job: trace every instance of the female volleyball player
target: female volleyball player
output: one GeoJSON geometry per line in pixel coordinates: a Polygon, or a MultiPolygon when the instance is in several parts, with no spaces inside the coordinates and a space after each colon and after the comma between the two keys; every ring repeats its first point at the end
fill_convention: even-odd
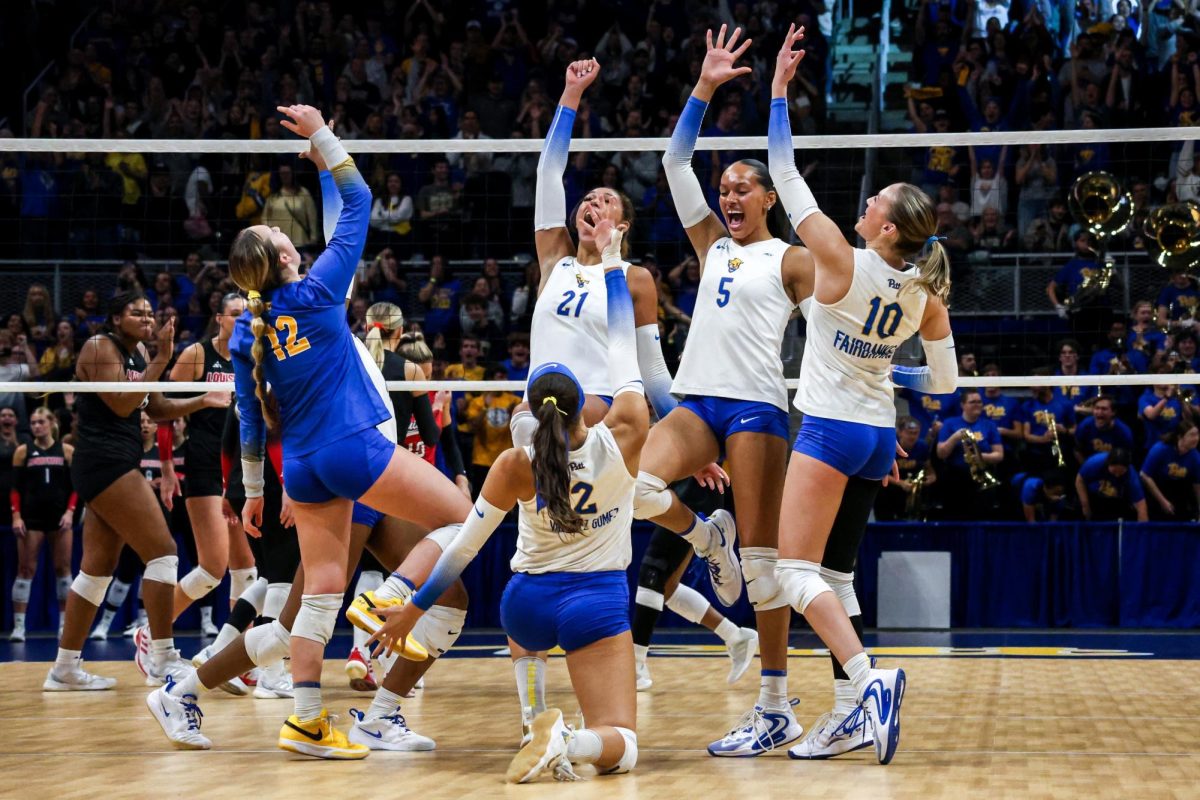
{"type": "MultiPolygon", "coordinates": [[[[210,393],[190,399],[176,399],[136,391],[79,393],[75,408],[78,416],[77,440],[71,466],[72,486],[89,508],[84,520],[84,547],[80,571],[72,583],[57,659],[42,687],[48,691],[111,689],[116,681],[88,673],[81,668],[81,652],[97,609],[103,601],[123,543],[127,543],[146,564],[142,591],[150,626],[149,659],[137,659],[151,686],[162,682],[169,674],[186,670],[171,636],[172,600],[177,577],[176,545],[162,515],[154,512],[160,502],[138,470],[142,456],[140,409],[143,405],[152,418],[172,419],[206,407],[225,407],[230,401],[227,393],[210,393]]],[[[76,365],[76,376],[83,381],[141,382],[158,380],[172,356],[175,323],[171,319],[155,333],[153,311],[144,296],[137,290],[118,293],[110,302],[105,332],[85,342],[76,365]],[[154,358],[147,360],[146,342],[158,337],[154,358]]]]}
{"type": "Polygon", "coordinates": [[[566,651],[570,673],[588,728],[570,732],[557,709],[549,709],[534,719],[532,740],[515,757],[507,772],[510,782],[525,782],[551,768],[560,779],[574,777],[569,762],[594,764],[603,772],[628,772],[637,762],[636,699],[625,571],[631,559],[630,527],[639,456],[649,423],[642,381],[637,371],[633,305],[621,265],[620,244],[622,231],[609,219],[583,220],[580,229],[602,248],[607,311],[607,351],[604,358],[614,392],[612,406],[601,421],[590,427],[584,422],[585,389],[565,364],[544,363],[529,374],[529,400],[535,411],[534,445],[506,450],[492,467],[472,511],[422,587],[407,605],[382,612],[389,618],[373,635],[386,649],[401,644],[433,602],[460,574],[514,505],[519,505],[517,552],[511,564],[515,573],[502,598],[501,617],[508,636],[527,651],[542,652],[559,643],[566,651]]]}
{"type": "Polygon", "coordinates": [[[710,210],[690,162],[707,105],[719,85],[751,70],[734,65],[750,43],[738,45],[739,28],[727,40],[724,26],[714,41],[711,30],[700,77],[679,119],[663,161],[677,212],[703,269],[691,329],[672,390],[687,397],[650,431],[638,480],[638,515],[684,536],[697,547],[722,556],[710,563],[720,599],[729,606],[738,598],[745,573],[748,596],[756,612],[762,668],[759,701],[727,735],[707,748],[717,756],[754,756],[796,740],[802,733],[789,704],[786,688],[788,609],[774,582],[779,509],[788,438],[787,394],[780,354],[784,330],[796,306],[811,293],[812,262],[806,250],[780,242],[768,229],[768,216],[778,200],[765,165],[749,159],[733,163],[720,177],[720,206],[724,221],[710,210]],[[717,458],[723,450],[730,464],[742,546],[740,566],[733,556],[733,524],[708,525],[679,501],[667,486],[717,458]]]}
{"type": "Polygon", "coordinates": [[[71,563],[74,517],[78,496],[72,491],[69,471],[74,448],[58,441],[58,427],[53,411],[41,406],[29,416],[33,442],[19,445],[13,455],[14,485],[11,491],[12,527],[17,543],[18,558],[17,575],[13,585],[14,625],[11,641],[24,641],[26,610],[42,544],[48,535],[52,537],[51,553],[57,578],[56,587],[60,616],[59,633],[65,620],[66,603],[71,584],[71,563]]]}
{"type": "Polygon", "coordinates": [[[363,758],[369,751],[332,727],[321,702],[320,673],[323,650],[332,633],[347,580],[352,500],[433,530],[465,516],[471,504],[429,465],[389,440],[375,428],[392,417],[358,352],[344,318],[344,300],[364,245],[369,220],[370,192],[345,150],[314,107],[297,105],[278,109],[288,117],[280,122],[290,131],[307,137],[329,167],[344,204],[328,246],[302,280],[297,270],[301,258],[290,240],[278,230],[256,225],[239,233],[230,249],[230,276],[249,295],[248,314],[238,320],[231,343],[242,426],[243,481],[247,496],[242,523],[253,536],[261,514],[264,432],[267,421],[281,429],[288,494],[293,503],[304,574],[304,593],[290,642],[296,709],[280,731],[279,744],[282,749],[323,758],[363,758]],[[413,496],[425,499],[420,505],[408,501],[413,496]]]}
{"type": "Polygon", "coordinates": [[[786,101],[787,86],[805,52],[792,49],[804,35],[792,25],[778,56],[772,88],[769,153],[772,177],[788,217],[815,260],[814,302],[808,316],[808,338],[795,405],[806,414],[788,468],[780,520],[778,584],[786,601],[802,613],[841,664],[865,709],[880,763],[889,763],[898,744],[905,679],[903,670],[874,670],[839,594],[852,589],[820,569],[839,509],[829,498],[841,498],[849,479],[882,480],[893,471],[895,451],[893,383],[927,393],[948,393],[957,387],[957,363],[946,304],[949,292],[949,260],[937,237],[933,203],[922,191],[908,184],[892,184],[870,199],[854,230],[868,243],[864,250],[850,247],[835,224],[818,209],[814,196],[795,166],[786,101]],[[929,366],[918,368],[891,367],[896,347],[919,330],[929,366]],[[915,266],[906,259],[925,253],[915,266]]]}

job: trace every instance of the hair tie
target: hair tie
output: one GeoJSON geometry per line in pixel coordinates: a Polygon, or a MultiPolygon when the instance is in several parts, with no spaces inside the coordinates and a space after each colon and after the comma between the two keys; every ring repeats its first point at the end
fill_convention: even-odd
{"type": "Polygon", "coordinates": [[[254,290],[249,290],[247,293],[248,300],[252,300],[261,299],[261,292],[254,290]]]}
{"type": "Polygon", "coordinates": [[[943,241],[941,242],[947,241],[947,237],[943,236],[939,236],[935,234],[929,237],[926,241],[925,246],[928,247],[932,247],[935,242],[943,241]]]}
{"type": "Polygon", "coordinates": [[[383,331],[388,330],[384,323],[377,321],[372,323],[371,322],[371,327],[383,331]]]}
{"type": "Polygon", "coordinates": [[[554,405],[555,409],[559,413],[564,416],[568,416],[567,412],[564,411],[558,407],[557,398],[553,396],[548,396],[543,399],[542,405],[549,403],[554,405]]]}

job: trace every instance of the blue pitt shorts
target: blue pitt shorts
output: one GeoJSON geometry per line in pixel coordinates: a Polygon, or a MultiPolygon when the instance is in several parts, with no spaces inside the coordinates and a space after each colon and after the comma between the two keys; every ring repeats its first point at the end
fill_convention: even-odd
{"type": "Polygon", "coordinates": [[[890,473],[895,456],[896,433],[893,427],[879,427],[806,415],[793,446],[794,451],[811,457],[836,469],[844,475],[878,481],[890,473]]]}
{"type": "Polygon", "coordinates": [[[713,432],[723,453],[725,442],[732,435],[743,432],[766,433],[787,440],[789,430],[788,413],[771,404],[760,401],[746,401],[716,397],[693,396],[688,395],[678,404],[700,417],[713,432]]]}
{"type": "Polygon", "coordinates": [[[557,644],[569,652],[630,630],[629,590],[625,571],[588,572],[515,573],[507,586],[501,600],[501,621],[506,633],[523,648],[533,651],[545,651],[557,644]]]}
{"type": "Polygon", "coordinates": [[[386,515],[357,501],[353,504],[352,519],[352,524],[356,524],[363,525],[371,529],[386,515]]]}
{"type": "Polygon", "coordinates": [[[294,500],[307,503],[325,502],[339,497],[354,500],[362,496],[382,476],[397,447],[375,428],[371,427],[351,434],[339,442],[300,456],[284,456],[284,478],[288,496],[294,500]]]}

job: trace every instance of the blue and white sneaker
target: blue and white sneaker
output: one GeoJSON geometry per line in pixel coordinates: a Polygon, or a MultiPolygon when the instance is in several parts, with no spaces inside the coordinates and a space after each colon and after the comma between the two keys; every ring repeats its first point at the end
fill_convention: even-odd
{"type": "Polygon", "coordinates": [[[736,522],[729,512],[722,509],[715,512],[705,522],[709,532],[709,544],[704,548],[696,551],[706,564],[714,591],[721,603],[728,607],[734,605],[741,594],[743,582],[741,566],[734,549],[736,541],[736,522]]]}
{"type": "Polygon", "coordinates": [[[873,743],[871,726],[867,723],[867,716],[862,706],[858,706],[850,714],[837,714],[828,711],[819,719],[800,742],[788,750],[789,758],[803,760],[821,760],[868,747],[873,743]]]}
{"type": "Polygon", "coordinates": [[[755,757],[792,743],[802,736],[803,729],[796,719],[792,707],[798,704],[799,699],[793,699],[787,709],[765,709],[758,704],[750,711],[721,739],[709,745],[707,750],[710,755],[718,757],[755,757]]]}
{"type": "Polygon", "coordinates": [[[362,745],[374,750],[400,751],[404,752],[431,751],[435,749],[434,740],[416,733],[407,727],[406,721],[397,708],[393,714],[370,721],[364,721],[365,713],[353,708],[349,712],[355,723],[350,729],[348,737],[350,742],[362,745]]]}
{"type": "Polygon", "coordinates": [[[905,672],[901,669],[885,670],[872,669],[870,673],[868,684],[859,701],[867,713],[868,723],[871,728],[879,764],[888,764],[893,758],[898,745],[900,733],[900,711],[906,684],[905,672]]]}
{"type": "Polygon", "coordinates": [[[195,696],[190,694],[178,698],[171,693],[175,686],[175,680],[169,674],[165,679],[165,683],[146,697],[147,706],[152,715],[160,725],[164,733],[176,749],[199,750],[207,750],[211,748],[211,741],[200,733],[201,721],[203,717],[195,696]]]}

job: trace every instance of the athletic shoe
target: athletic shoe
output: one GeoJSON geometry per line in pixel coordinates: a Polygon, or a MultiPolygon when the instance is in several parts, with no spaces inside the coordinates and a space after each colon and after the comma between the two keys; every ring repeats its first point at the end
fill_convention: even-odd
{"type": "Polygon", "coordinates": [[[107,640],[113,616],[112,612],[107,610],[103,612],[103,616],[89,636],[89,639],[102,641],[107,640]]]}
{"type": "Polygon", "coordinates": [[[122,638],[131,638],[135,636],[138,629],[147,624],[147,620],[140,617],[129,623],[122,633],[122,638]]]}
{"type": "Polygon", "coordinates": [[[743,580],[740,564],[733,549],[736,539],[736,525],[733,517],[728,511],[718,510],[709,517],[706,526],[709,530],[710,538],[707,546],[697,550],[698,555],[705,561],[713,588],[720,602],[726,606],[732,606],[741,594],[743,580]]]}
{"type": "MultiPolygon", "coordinates": [[[[756,630],[748,628],[739,628],[737,638],[731,643],[727,645],[728,655],[731,660],[730,671],[726,682],[731,685],[736,683],[744,674],[752,663],[758,648],[759,636],[756,630]]],[[[639,691],[640,689],[640,675],[639,677],[639,691]]]]}
{"type": "MultiPolygon", "coordinates": [[[[382,626],[384,619],[375,612],[379,609],[402,606],[407,601],[400,598],[376,598],[374,591],[368,591],[357,596],[347,609],[346,616],[351,623],[360,629],[372,635],[382,626]]],[[[406,659],[419,662],[427,659],[429,654],[424,647],[410,636],[403,642],[403,649],[393,650],[406,659]]]]}
{"type": "Polygon", "coordinates": [[[259,676],[261,671],[261,667],[253,667],[253,668],[239,676],[239,680],[249,689],[252,689],[256,687],[259,681],[259,676]]]}
{"type": "Polygon", "coordinates": [[[82,658],[71,671],[56,675],[56,667],[52,666],[43,684],[43,691],[93,691],[108,690],[114,687],[117,683],[116,679],[101,676],[86,672],[82,667],[82,658]]]}
{"type": "Polygon", "coordinates": [[[363,653],[359,648],[353,647],[344,666],[345,671],[349,679],[350,686],[357,691],[375,691],[378,687],[370,660],[363,653]]]}
{"type": "Polygon", "coordinates": [[[167,737],[177,749],[192,750],[207,750],[211,748],[211,741],[200,733],[201,722],[203,715],[197,703],[197,698],[192,694],[176,697],[170,693],[175,683],[169,675],[166,684],[148,695],[146,699],[147,706],[167,737]]]}
{"type": "Polygon", "coordinates": [[[333,720],[323,708],[318,717],[308,721],[300,721],[294,714],[288,717],[281,729],[278,740],[278,747],[284,750],[313,757],[336,760],[355,760],[364,758],[371,752],[366,746],[350,742],[344,733],[333,727],[333,720]]]}
{"type": "Polygon", "coordinates": [[[578,780],[568,760],[568,743],[569,731],[564,723],[561,711],[555,707],[541,713],[533,720],[531,741],[522,747],[508,767],[506,780],[511,783],[527,783],[548,769],[553,769],[554,778],[561,781],[578,780]]]}
{"type": "Polygon", "coordinates": [[[536,715],[535,715],[531,706],[523,706],[521,712],[521,723],[522,729],[521,748],[527,745],[533,740],[533,730],[532,726],[536,715]]]}
{"type": "Polygon", "coordinates": [[[281,660],[270,666],[259,668],[258,682],[253,691],[254,697],[260,699],[285,699],[294,697],[294,689],[292,675],[288,672],[285,661],[281,660]]]}
{"type": "MultiPolygon", "coordinates": [[[[149,676],[148,667],[149,663],[150,633],[148,623],[137,627],[133,635],[135,647],[134,661],[137,668],[144,676],[149,676]]],[[[157,683],[151,683],[150,685],[160,685],[157,683]]]]}
{"type": "MultiPolygon", "coordinates": [[[[244,683],[240,677],[233,677],[215,687],[235,696],[244,696],[250,693],[250,688],[244,683]]],[[[208,645],[196,653],[191,660],[192,666],[198,669],[212,657],[215,655],[212,651],[212,645],[208,645]]]]}
{"type": "Polygon", "coordinates": [[[865,708],[879,763],[887,765],[892,759],[898,746],[900,732],[900,714],[902,701],[906,686],[906,678],[903,669],[884,670],[871,669],[868,684],[859,701],[865,708]]]}
{"type": "Polygon", "coordinates": [[[787,745],[799,739],[803,733],[803,727],[797,722],[792,707],[800,701],[792,700],[788,709],[765,709],[758,704],[750,711],[721,739],[709,745],[707,750],[710,755],[720,757],[754,757],[787,745]]]}
{"type": "Polygon", "coordinates": [[[636,679],[636,691],[640,692],[647,691],[653,686],[653,680],[650,673],[647,660],[635,661],[636,679]]]}
{"type": "Polygon", "coordinates": [[[349,741],[374,750],[401,751],[405,752],[430,751],[436,749],[434,740],[416,733],[407,727],[404,717],[399,712],[398,707],[395,713],[372,721],[364,721],[365,713],[352,708],[349,713],[356,721],[349,731],[349,741]]]}
{"type": "Polygon", "coordinates": [[[26,630],[24,626],[14,627],[8,638],[10,642],[26,642],[26,630]]]}
{"type": "Polygon", "coordinates": [[[859,705],[849,714],[837,714],[828,711],[818,720],[803,739],[788,751],[789,758],[803,760],[821,760],[868,747],[872,744],[872,731],[863,708],[859,705]]]}
{"type": "Polygon", "coordinates": [[[191,663],[181,658],[179,650],[173,649],[164,657],[156,663],[155,659],[151,657],[146,659],[147,672],[145,682],[146,686],[156,686],[163,685],[171,676],[177,681],[186,674],[195,670],[191,663]]]}
{"type": "Polygon", "coordinates": [[[212,617],[212,607],[203,607],[200,609],[201,617],[200,635],[206,638],[215,638],[219,633],[218,628],[214,625],[212,617]]]}

